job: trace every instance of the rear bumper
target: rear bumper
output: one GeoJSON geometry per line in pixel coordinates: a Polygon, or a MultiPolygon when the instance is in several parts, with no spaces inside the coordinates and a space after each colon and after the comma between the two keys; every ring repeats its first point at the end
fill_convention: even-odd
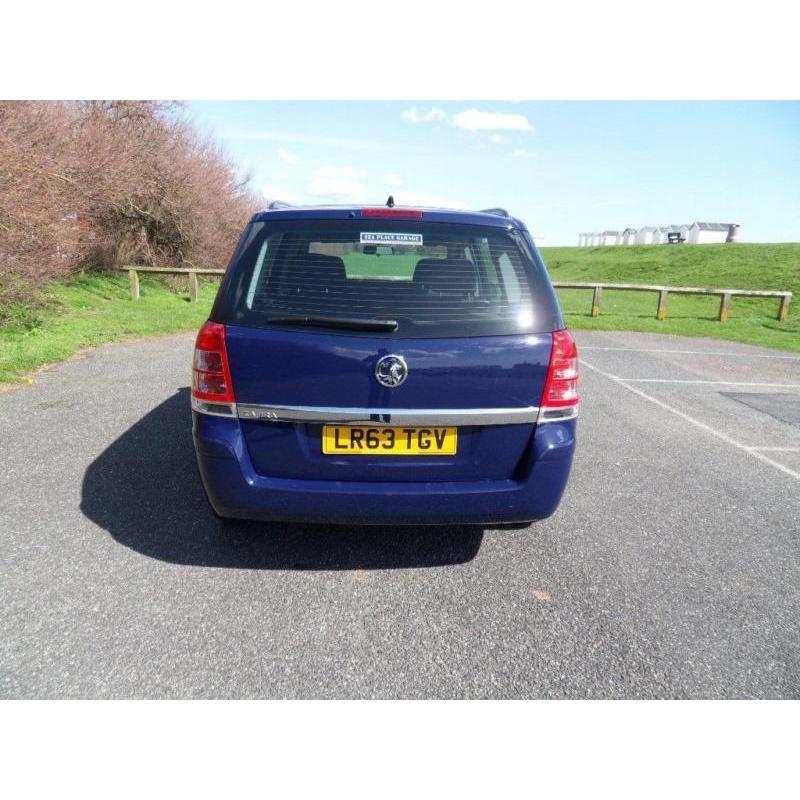
{"type": "Polygon", "coordinates": [[[193,433],[199,469],[208,498],[215,511],[223,517],[244,519],[320,523],[408,525],[427,524],[480,524],[525,522],[548,517],[557,509],[568,479],[575,445],[575,419],[537,425],[523,474],[516,480],[445,482],[379,482],[302,480],[266,477],[255,473],[241,431],[239,420],[193,413],[193,433]]]}

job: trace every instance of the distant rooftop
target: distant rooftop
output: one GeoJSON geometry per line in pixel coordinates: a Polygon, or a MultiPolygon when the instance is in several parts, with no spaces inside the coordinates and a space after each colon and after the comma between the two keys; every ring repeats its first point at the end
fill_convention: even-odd
{"type": "Polygon", "coordinates": [[[698,222],[692,223],[697,225],[700,230],[721,231],[728,231],[730,227],[730,223],[720,223],[698,222]]]}

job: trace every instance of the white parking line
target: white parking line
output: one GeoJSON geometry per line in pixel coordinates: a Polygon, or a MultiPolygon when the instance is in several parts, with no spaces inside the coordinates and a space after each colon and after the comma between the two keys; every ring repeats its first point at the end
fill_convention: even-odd
{"type": "Polygon", "coordinates": [[[748,446],[747,449],[751,450],[762,451],[785,452],[800,452],[800,447],[781,447],[759,446],[748,446]]]}
{"type": "Polygon", "coordinates": [[[580,358],[580,363],[586,367],[648,401],[670,412],[701,429],[711,434],[742,451],[768,464],[796,480],[800,481],[800,473],[793,470],[771,459],[759,451],[751,448],[735,440],[726,434],[688,415],[683,412],[627,383],[617,376],[605,372],[580,358]]]}
{"type": "Polygon", "coordinates": [[[774,359],[800,361],[800,356],[763,354],[756,353],[723,351],[717,352],[704,351],[638,348],[614,347],[609,347],[582,345],[580,351],[602,351],[625,352],[656,353],[693,355],[738,357],[774,359]]]}
{"type": "Polygon", "coordinates": [[[800,389],[800,384],[783,384],[741,381],[707,380],[659,379],[661,378],[631,378],[616,376],[621,381],[628,383],[636,382],[659,383],[687,384],[708,385],[728,385],[775,388],[800,389]]]}

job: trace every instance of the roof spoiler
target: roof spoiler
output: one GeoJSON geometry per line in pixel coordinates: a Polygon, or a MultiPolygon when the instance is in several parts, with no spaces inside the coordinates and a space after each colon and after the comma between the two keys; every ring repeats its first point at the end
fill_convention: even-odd
{"type": "MultiPolygon", "coordinates": [[[[278,200],[272,200],[267,207],[268,211],[296,208],[294,204],[278,200]]],[[[498,207],[493,208],[482,209],[478,212],[503,217],[510,217],[509,213],[506,209],[498,207]]],[[[390,209],[393,205],[386,204],[390,209]]],[[[388,198],[393,201],[392,197],[388,198]]]]}

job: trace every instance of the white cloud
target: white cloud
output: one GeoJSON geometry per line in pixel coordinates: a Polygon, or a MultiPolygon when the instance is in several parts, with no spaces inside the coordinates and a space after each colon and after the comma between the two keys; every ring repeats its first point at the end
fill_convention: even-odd
{"type": "Polygon", "coordinates": [[[465,208],[469,207],[462,200],[404,187],[402,179],[394,173],[387,173],[378,178],[370,177],[366,169],[351,165],[334,166],[326,165],[315,170],[308,184],[300,191],[292,191],[283,184],[271,184],[263,190],[266,200],[281,200],[292,204],[307,203],[331,203],[354,204],[376,202],[382,202],[387,192],[385,187],[389,186],[397,205],[422,207],[465,208]]]}
{"type": "Polygon", "coordinates": [[[446,114],[441,109],[433,108],[422,114],[415,106],[403,112],[401,116],[404,121],[414,123],[442,121],[446,118],[446,114]]]}
{"type": "Polygon", "coordinates": [[[317,169],[313,178],[308,187],[308,193],[314,197],[340,203],[365,201],[367,194],[367,187],[363,180],[367,174],[366,170],[347,165],[342,167],[325,166],[317,169]]]}
{"type": "Polygon", "coordinates": [[[498,144],[504,144],[510,141],[510,137],[500,134],[492,134],[489,138],[491,142],[498,144]]]}
{"type": "Polygon", "coordinates": [[[453,115],[449,123],[456,127],[471,131],[498,130],[513,130],[531,132],[535,131],[525,115],[481,111],[477,109],[469,109],[453,115]]]}
{"type": "Polygon", "coordinates": [[[291,165],[295,165],[299,160],[297,155],[288,150],[284,148],[279,148],[277,152],[279,159],[285,163],[291,165]]]}
{"type": "Polygon", "coordinates": [[[268,203],[277,200],[292,204],[297,204],[299,200],[298,196],[292,191],[281,186],[270,184],[263,189],[263,195],[267,202],[268,203]]]}
{"type": "Polygon", "coordinates": [[[512,154],[515,157],[520,158],[531,159],[536,157],[536,153],[532,151],[522,148],[518,148],[513,151],[512,154]]]}
{"type": "Polygon", "coordinates": [[[396,193],[394,198],[397,205],[408,206],[434,207],[449,208],[466,208],[467,206],[463,201],[446,198],[425,192],[404,189],[396,193]]]}

